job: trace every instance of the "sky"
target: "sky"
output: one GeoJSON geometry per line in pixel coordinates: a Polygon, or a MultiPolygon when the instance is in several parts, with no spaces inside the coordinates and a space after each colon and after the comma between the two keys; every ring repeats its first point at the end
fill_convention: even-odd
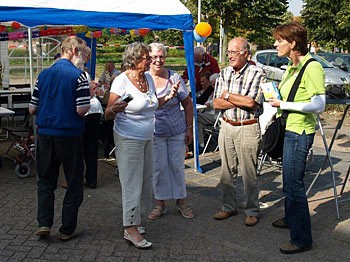
{"type": "Polygon", "coordinates": [[[289,0],[289,8],[288,10],[292,12],[295,16],[300,16],[300,12],[302,7],[302,0],[289,0]]]}

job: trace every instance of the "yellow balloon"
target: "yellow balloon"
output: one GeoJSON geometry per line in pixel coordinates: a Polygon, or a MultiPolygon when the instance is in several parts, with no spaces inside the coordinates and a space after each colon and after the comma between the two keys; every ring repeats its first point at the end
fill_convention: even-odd
{"type": "Polygon", "coordinates": [[[202,22],[198,23],[195,27],[195,32],[199,35],[203,37],[209,37],[212,32],[212,28],[209,23],[205,22],[202,22]]]}

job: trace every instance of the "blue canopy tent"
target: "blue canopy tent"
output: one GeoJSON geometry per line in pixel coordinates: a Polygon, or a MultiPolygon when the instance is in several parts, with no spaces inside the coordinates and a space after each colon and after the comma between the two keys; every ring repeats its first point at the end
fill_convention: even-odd
{"type": "MultiPolygon", "coordinates": [[[[145,1],[133,0],[120,0],[116,1],[108,0],[100,0],[96,2],[88,2],[81,0],[62,0],[58,1],[52,0],[1,0],[0,7],[0,22],[17,21],[28,28],[28,41],[31,46],[31,29],[38,26],[77,25],[84,25],[95,28],[103,28],[108,27],[128,29],[148,28],[155,30],[163,30],[170,29],[181,30],[183,34],[186,59],[192,95],[194,103],[196,102],[195,92],[196,94],[194,72],[193,33],[193,20],[190,11],[178,0],[149,0],[145,1]]],[[[201,172],[198,155],[198,143],[196,140],[195,153],[195,169],[201,172]]],[[[33,89],[33,80],[32,59],[30,59],[31,75],[31,85],[33,89]]],[[[194,122],[195,138],[197,137],[197,121],[194,122]]],[[[196,121],[197,116],[195,109],[194,116],[196,121]]],[[[32,57],[31,48],[29,52],[32,57]]]]}

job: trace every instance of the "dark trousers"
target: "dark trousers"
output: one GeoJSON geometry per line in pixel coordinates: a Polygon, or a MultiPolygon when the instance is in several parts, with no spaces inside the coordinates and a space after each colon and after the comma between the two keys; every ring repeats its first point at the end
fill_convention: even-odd
{"type": "Polygon", "coordinates": [[[72,234],[77,225],[78,210],[83,200],[83,173],[84,169],[83,156],[83,141],[82,136],[55,136],[39,135],[38,137],[36,166],[38,178],[37,183],[38,206],[37,217],[39,227],[46,226],[50,227],[53,225],[55,196],[54,192],[57,187],[57,182],[59,174],[59,168],[62,163],[64,172],[68,187],[65,194],[62,211],[62,225],[59,230],[62,234],[72,234]]]}
{"type": "Polygon", "coordinates": [[[95,114],[90,114],[84,117],[85,119],[85,132],[83,136],[84,145],[85,171],[85,175],[86,183],[90,185],[97,186],[97,178],[98,156],[98,148],[99,144],[98,137],[99,127],[101,116],[101,114],[97,113],[95,114]]]}
{"type": "Polygon", "coordinates": [[[104,127],[103,127],[105,139],[104,144],[104,157],[107,158],[109,157],[109,154],[112,149],[113,149],[114,145],[113,130],[114,120],[108,120],[103,123],[104,127]]]}
{"type": "Polygon", "coordinates": [[[307,156],[308,152],[312,145],[314,140],[314,133],[306,135],[304,131],[301,135],[290,131],[286,131],[284,143],[283,156],[283,190],[285,197],[285,222],[289,225],[290,231],[290,242],[295,245],[301,248],[312,246],[313,240],[312,241],[311,223],[307,198],[305,189],[304,180],[307,156]]]}

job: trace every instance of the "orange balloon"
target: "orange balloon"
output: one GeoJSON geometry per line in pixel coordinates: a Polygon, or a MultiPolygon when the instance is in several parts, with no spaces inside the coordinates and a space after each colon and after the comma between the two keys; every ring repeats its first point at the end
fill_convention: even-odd
{"type": "Polygon", "coordinates": [[[209,37],[212,32],[212,28],[209,23],[205,22],[201,22],[195,26],[195,30],[197,34],[203,37],[209,37]]]}

